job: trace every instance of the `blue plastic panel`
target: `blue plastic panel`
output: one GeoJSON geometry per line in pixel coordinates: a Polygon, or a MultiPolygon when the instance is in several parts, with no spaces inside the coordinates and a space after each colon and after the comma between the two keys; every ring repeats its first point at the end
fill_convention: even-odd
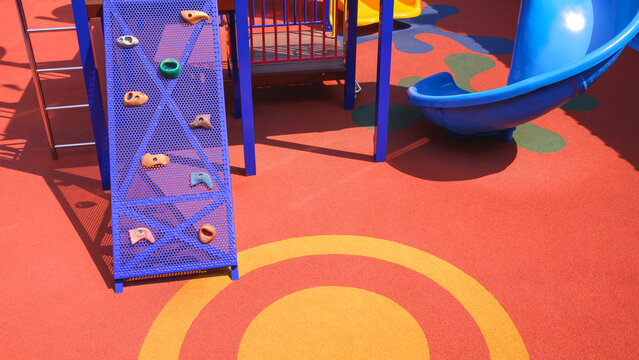
{"type": "MultiPolygon", "coordinates": [[[[409,92],[409,101],[415,105],[429,107],[454,108],[467,107],[494,103],[530,93],[566,80],[573,77],[591,76],[590,72],[604,64],[617,55],[639,32],[639,0],[580,0],[584,3],[592,3],[594,16],[592,28],[590,47],[586,55],[567,64],[559,63],[557,68],[511,84],[503,87],[469,94],[437,95],[428,93],[420,94],[416,88],[409,92]]],[[[546,21],[549,17],[543,14],[522,12],[520,16],[520,21],[537,21],[537,27],[544,28],[551,26],[546,21]]],[[[526,36],[539,51],[545,50],[543,36],[536,38],[532,32],[526,36]]],[[[518,33],[514,54],[514,58],[518,58],[519,46],[526,40],[518,33]]],[[[573,15],[568,14],[564,21],[566,27],[572,21],[573,15]]],[[[535,0],[546,2],[550,4],[563,3],[555,0],[535,0]]],[[[537,57],[521,57],[533,62],[537,57]]],[[[549,5],[545,7],[550,11],[555,9],[554,5],[549,5]]],[[[560,52],[562,47],[552,47],[560,52]]],[[[522,68],[513,60],[513,65],[522,68]]],[[[522,10],[528,9],[527,5],[523,6],[522,10]]],[[[551,53],[546,57],[552,57],[551,53]]]]}
{"type": "Polygon", "coordinates": [[[485,91],[469,93],[456,85],[451,74],[443,73],[433,75],[408,88],[408,102],[420,107],[423,114],[431,121],[447,129],[456,136],[480,136],[499,131],[512,132],[512,128],[534,119],[554,109],[584,91],[612,65],[626,45],[639,33],[639,0],[523,0],[519,20],[509,82],[507,86],[485,91]]]}
{"type": "Polygon", "coordinates": [[[114,275],[116,279],[237,265],[222,74],[217,7],[216,1],[140,0],[104,0],[104,27],[106,56],[111,182],[114,275]],[[166,79],[159,72],[159,63],[166,58],[178,59],[182,69],[178,79],[166,79]],[[165,154],[171,159],[165,167],[146,168],[139,163],[144,153],[165,154]],[[149,100],[140,107],[125,107],[122,101],[127,91],[140,91],[149,96],[149,100]],[[184,21],[179,13],[184,10],[199,10],[210,14],[210,19],[192,26],[184,21]],[[153,234],[156,242],[140,241],[132,246],[128,233],[129,229],[147,227],[153,234]],[[190,172],[205,171],[214,180],[211,190],[204,184],[190,187],[190,172]],[[216,238],[207,245],[198,240],[198,229],[206,222],[216,227],[216,238]],[[191,129],[188,124],[199,114],[211,114],[212,129],[191,129]],[[119,47],[115,40],[122,35],[131,35],[139,39],[139,45],[129,49],[119,47]]]}

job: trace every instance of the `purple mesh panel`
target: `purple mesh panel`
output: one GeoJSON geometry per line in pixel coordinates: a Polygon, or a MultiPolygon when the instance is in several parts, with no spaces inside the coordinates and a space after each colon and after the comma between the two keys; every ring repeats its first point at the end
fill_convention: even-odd
{"type": "Polygon", "coordinates": [[[111,194],[114,264],[114,275],[116,279],[237,265],[230,175],[219,36],[217,5],[215,0],[127,0],[105,0],[103,6],[107,77],[108,116],[112,190],[111,194]],[[166,58],[178,59],[182,69],[178,79],[166,79],[159,72],[159,63],[166,58]],[[146,168],[139,163],[145,153],[162,153],[170,157],[169,165],[162,167],[146,168]],[[122,101],[127,91],[141,91],[149,96],[149,100],[140,107],[125,107],[122,101]],[[146,227],[154,234],[155,242],[141,241],[132,246],[128,233],[129,229],[146,227]],[[209,20],[191,26],[180,17],[183,10],[200,10],[209,14],[209,20]],[[211,190],[204,184],[190,186],[190,172],[208,172],[214,185],[211,190]],[[216,227],[215,240],[203,245],[198,238],[199,227],[208,223],[216,227]],[[211,114],[212,129],[191,129],[188,124],[199,114],[211,114]],[[119,47],[114,40],[123,35],[134,35],[139,41],[138,45],[130,49],[119,47]]]}

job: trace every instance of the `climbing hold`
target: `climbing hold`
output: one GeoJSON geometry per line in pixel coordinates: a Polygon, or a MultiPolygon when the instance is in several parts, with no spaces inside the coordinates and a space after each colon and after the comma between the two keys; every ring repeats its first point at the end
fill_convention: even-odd
{"type": "Polygon", "coordinates": [[[144,104],[148,99],[147,95],[141,92],[137,91],[128,91],[124,96],[124,106],[129,107],[139,106],[144,104]]]}
{"type": "Polygon", "coordinates": [[[213,187],[213,183],[211,177],[205,172],[192,172],[190,175],[190,186],[193,187],[201,183],[205,184],[208,188],[208,189],[212,189],[213,187]]]}
{"type": "Polygon", "coordinates": [[[215,227],[209,224],[204,224],[200,229],[198,235],[199,235],[199,239],[202,243],[207,244],[214,239],[216,235],[216,231],[215,227]]]}
{"type": "Polygon", "coordinates": [[[178,61],[172,58],[168,58],[163,60],[160,64],[160,70],[163,75],[167,78],[175,79],[179,76],[181,69],[180,65],[178,61]]]}
{"type": "Polygon", "coordinates": [[[141,228],[137,228],[129,230],[129,234],[131,243],[133,245],[142,240],[146,240],[150,242],[150,243],[154,243],[155,240],[150,230],[146,228],[140,227],[141,228]]]}
{"type": "Polygon", "coordinates": [[[120,36],[116,41],[117,45],[124,48],[132,48],[137,45],[140,42],[137,38],[130,35],[123,35],[125,36],[120,36]]]}
{"type": "Polygon", "coordinates": [[[212,129],[212,126],[210,122],[210,115],[208,114],[200,114],[195,117],[195,118],[189,125],[192,129],[199,128],[208,129],[212,129]]]}
{"type": "Polygon", "coordinates": [[[153,154],[147,153],[141,157],[141,164],[146,167],[163,166],[167,165],[170,161],[170,159],[167,155],[161,154],[153,154]]]}
{"type": "Polygon", "coordinates": [[[193,10],[184,10],[186,11],[181,11],[181,15],[183,19],[192,25],[196,24],[203,20],[207,20],[210,18],[209,15],[201,11],[193,10]]]}

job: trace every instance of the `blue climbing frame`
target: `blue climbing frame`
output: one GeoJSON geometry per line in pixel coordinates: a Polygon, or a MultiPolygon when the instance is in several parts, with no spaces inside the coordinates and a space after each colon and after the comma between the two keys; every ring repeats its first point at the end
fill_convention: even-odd
{"type": "Polygon", "coordinates": [[[111,175],[112,222],[115,290],[122,291],[122,281],[129,278],[231,266],[231,278],[237,279],[237,262],[224,97],[217,8],[215,0],[104,0],[104,22],[111,175]],[[164,78],[158,71],[160,62],[167,58],[176,58],[182,68],[177,79],[164,78]],[[136,107],[124,107],[123,98],[128,91],[140,91],[149,96],[148,102],[136,107]],[[168,155],[170,162],[164,166],[145,167],[140,162],[144,153],[168,155]],[[210,19],[191,25],[181,19],[181,10],[200,10],[210,15],[210,19]],[[155,241],[143,240],[133,243],[128,231],[146,227],[152,234],[155,241]],[[206,244],[200,241],[198,231],[207,223],[216,228],[215,238],[206,244]],[[131,49],[119,47],[114,40],[123,35],[133,35],[141,41],[131,49]],[[192,128],[188,124],[201,115],[209,113],[212,129],[192,128]],[[193,173],[202,173],[208,181],[192,180],[193,173]]]}
{"type": "Polygon", "coordinates": [[[380,0],[380,14],[377,67],[376,92],[375,117],[375,141],[375,153],[374,157],[376,162],[382,162],[386,161],[389,107],[390,85],[390,76],[392,49],[393,14],[394,0],[380,0]]]}
{"type": "Polygon", "coordinates": [[[235,0],[235,24],[236,36],[235,41],[237,57],[237,66],[233,76],[234,84],[234,90],[237,96],[234,104],[240,103],[240,110],[239,115],[236,109],[236,115],[242,116],[242,122],[243,144],[245,164],[245,176],[256,175],[255,142],[253,112],[252,87],[251,72],[251,60],[249,40],[248,9],[246,0],[235,0]]]}
{"type": "Polygon", "coordinates": [[[72,0],[72,7],[82,66],[85,85],[88,101],[100,173],[104,190],[110,190],[109,155],[108,143],[105,116],[97,69],[96,68],[87,13],[86,4],[84,0],[72,0]]]}

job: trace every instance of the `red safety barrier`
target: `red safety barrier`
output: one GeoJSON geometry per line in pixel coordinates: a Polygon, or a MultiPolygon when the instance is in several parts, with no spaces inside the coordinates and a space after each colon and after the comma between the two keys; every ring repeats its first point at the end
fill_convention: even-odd
{"type": "Polygon", "coordinates": [[[333,17],[337,19],[337,9],[335,5],[330,6],[329,0],[248,0],[249,12],[249,30],[251,53],[251,60],[253,64],[334,59],[342,59],[346,56],[336,36],[332,36],[328,24],[328,17],[329,11],[333,12],[333,17]]]}

